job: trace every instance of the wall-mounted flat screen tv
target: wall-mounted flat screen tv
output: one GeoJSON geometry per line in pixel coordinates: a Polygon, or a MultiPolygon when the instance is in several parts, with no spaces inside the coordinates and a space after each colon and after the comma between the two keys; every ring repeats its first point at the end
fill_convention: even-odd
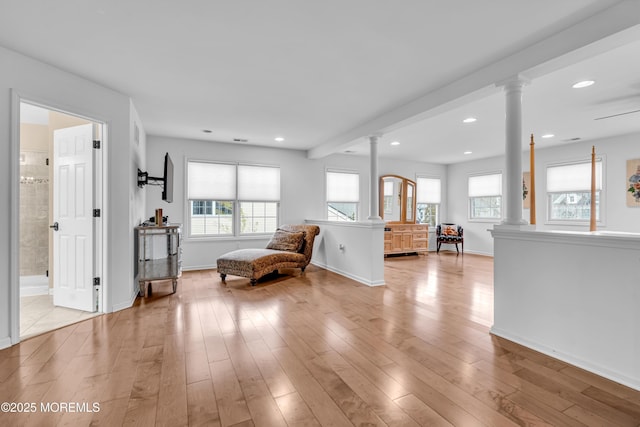
{"type": "Polygon", "coordinates": [[[168,152],[165,155],[164,163],[163,184],[162,199],[170,204],[173,200],[173,164],[168,152]]]}

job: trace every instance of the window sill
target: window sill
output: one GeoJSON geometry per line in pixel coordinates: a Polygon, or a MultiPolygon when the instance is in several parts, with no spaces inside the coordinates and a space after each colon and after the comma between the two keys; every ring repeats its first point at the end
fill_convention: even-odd
{"type": "Polygon", "coordinates": [[[200,237],[198,236],[185,236],[185,242],[211,242],[234,241],[240,241],[263,240],[267,240],[272,237],[273,233],[266,233],[264,234],[245,235],[239,236],[204,236],[200,237]]]}
{"type": "Polygon", "coordinates": [[[480,218],[468,218],[468,222],[477,223],[492,223],[497,224],[501,223],[502,219],[503,218],[486,218],[488,219],[480,218]]]}
{"type": "MultiPolygon", "coordinates": [[[[590,225],[590,221],[572,221],[552,220],[548,220],[544,222],[544,225],[555,226],[568,226],[583,227],[587,227],[590,225]]],[[[597,221],[596,224],[597,227],[606,227],[606,223],[597,221]]]]}

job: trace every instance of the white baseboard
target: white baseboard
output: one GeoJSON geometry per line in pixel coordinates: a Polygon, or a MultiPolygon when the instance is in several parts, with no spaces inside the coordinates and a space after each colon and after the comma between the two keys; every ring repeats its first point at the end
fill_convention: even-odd
{"type": "Polygon", "coordinates": [[[217,266],[218,265],[214,264],[212,265],[192,266],[184,266],[182,267],[182,271],[189,271],[208,270],[213,270],[217,268],[217,266]]]}
{"type": "Polygon", "coordinates": [[[129,301],[123,303],[117,304],[113,306],[113,312],[114,312],[126,309],[132,307],[138,295],[138,289],[137,285],[135,285],[133,290],[129,301]]]}
{"type": "Polygon", "coordinates": [[[21,286],[20,289],[20,295],[21,297],[25,296],[48,295],[50,294],[50,289],[48,285],[45,285],[41,286],[21,286]]]}
{"type": "Polygon", "coordinates": [[[10,347],[12,345],[10,337],[5,337],[0,339],[0,349],[2,349],[10,347]]]}
{"type": "Polygon", "coordinates": [[[502,330],[492,327],[490,333],[542,353],[546,355],[565,362],[595,374],[640,391],[640,378],[633,378],[607,368],[607,367],[592,363],[588,361],[577,358],[570,354],[566,354],[519,336],[514,335],[502,330]]]}
{"type": "MultiPolygon", "coordinates": [[[[489,253],[485,252],[470,250],[465,249],[463,253],[462,251],[461,253],[477,255],[481,256],[494,257],[493,253],[489,253]]],[[[455,250],[446,249],[442,249],[441,248],[440,253],[445,252],[457,253],[456,252],[455,250]]],[[[434,253],[436,253],[435,250],[434,253]]]]}
{"type": "Polygon", "coordinates": [[[378,281],[371,281],[353,274],[322,264],[317,262],[311,261],[311,264],[324,269],[328,270],[346,277],[370,287],[386,285],[384,280],[378,281]]]}

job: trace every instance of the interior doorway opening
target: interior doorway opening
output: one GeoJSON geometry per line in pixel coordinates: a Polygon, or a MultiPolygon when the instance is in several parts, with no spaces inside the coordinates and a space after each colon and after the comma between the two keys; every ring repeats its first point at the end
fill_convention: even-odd
{"type": "Polygon", "coordinates": [[[102,159],[100,149],[94,147],[94,141],[102,141],[104,134],[104,124],[22,100],[20,104],[19,159],[19,274],[18,293],[20,298],[19,309],[19,338],[23,339],[95,316],[102,313],[103,288],[93,281],[102,269],[100,254],[102,238],[100,217],[95,217],[94,208],[101,205],[102,159]],[[75,302],[80,297],[91,302],[80,306],[75,302]],[[78,160],[77,152],[84,152],[84,160],[78,160]],[[80,234],[69,231],[80,228],[80,234]]]}

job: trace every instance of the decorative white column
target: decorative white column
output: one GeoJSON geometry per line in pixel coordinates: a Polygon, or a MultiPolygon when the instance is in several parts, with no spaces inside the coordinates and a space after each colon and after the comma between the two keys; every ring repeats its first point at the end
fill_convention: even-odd
{"type": "Polygon", "coordinates": [[[522,143],[523,139],[522,130],[522,100],[523,86],[528,82],[520,76],[516,76],[504,83],[505,96],[506,100],[506,123],[505,130],[506,134],[505,149],[506,200],[506,211],[502,225],[514,225],[518,226],[527,224],[522,215],[522,143]]]}
{"type": "Polygon", "coordinates": [[[381,220],[379,213],[379,189],[378,166],[378,156],[377,149],[378,141],[381,136],[380,134],[369,135],[370,147],[370,213],[368,219],[371,220],[381,220]]]}

